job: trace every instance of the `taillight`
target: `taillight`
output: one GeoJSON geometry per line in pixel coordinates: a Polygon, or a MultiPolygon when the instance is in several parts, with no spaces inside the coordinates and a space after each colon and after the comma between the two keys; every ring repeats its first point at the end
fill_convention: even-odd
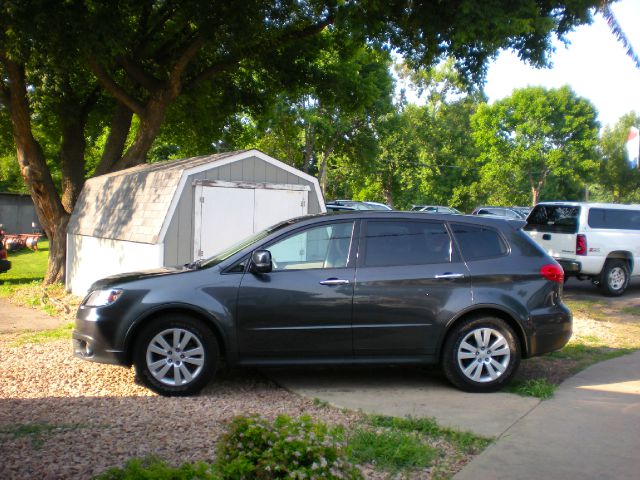
{"type": "Polygon", "coordinates": [[[583,255],[581,256],[587,255],[587,242],[586,235],[582,234],[578,234],[576,240],[576,255],[583,255]]]}
{"type": "Polygon", "coordinates": [[[7,253],[6,249],[2,248],[1,249],[2,245],[0,243],[0,259],[7,259],[7,253]]]}
{"type": "Polygon", "coordinates": [[[540,270],[540,274],[546,279],[552,281],[560,283],[564,283],[564,273],[563,268],[556,264],[548,264],[543,266],[542,266],[540,270]]]}

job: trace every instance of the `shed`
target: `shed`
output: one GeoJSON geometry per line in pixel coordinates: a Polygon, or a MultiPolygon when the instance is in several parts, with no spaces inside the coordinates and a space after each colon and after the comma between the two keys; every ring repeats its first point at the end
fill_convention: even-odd
{"type": "Polygon", "coordinates": [[[40,232],[40,227],[34,204],[30,196],[25,194],[5,193],[0,193],[0,229],[12,234],[20,234],[40,232]]]}
{"type": "Polygon", "coordinates": [[[67,229],[66,288],[78,295],[83,295],[95,280],[115,274],[138,270],[185,264],[199,258],[206,258],[257,231],[283,220],[297,216],[326,211],[317,179],[254,149],[216,154],[139,166],[89,179],[81,192],[67,229]]]}

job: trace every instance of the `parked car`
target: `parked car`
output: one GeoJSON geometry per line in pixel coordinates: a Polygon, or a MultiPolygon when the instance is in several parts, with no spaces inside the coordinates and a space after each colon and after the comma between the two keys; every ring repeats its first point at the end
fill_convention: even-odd
{"type": "Polygon", "coordinates": [[[86,360],[135,366],[138,376],[147,387],[163,395],[187,395],[199,391],[213,376],[221,357],[230,366],[262,366],[307,364],[440,364],[451,383],[464,390],[478,392],[495,391],[511,380],[521,360],[562,348],[571,336],[572,315],[562,301],[563,271],[559,264],[542,251],[529,237],[505,220],[466,216],[438,215],[421,216],[404,212],[355,212],[338,215],[316,215],[289,220],[262,231],[208,260],[179,267],[113,276],[94,283],[78,310],[73,338],[75,355],[86,360]]]}
{"type": "Polygon", "coordinates": [[[4,243],[4,232],[0,226],[0,273],[4,273],[8,271],[11,267],[11,263],[8,259],[7,250],[4,243]]]}
{"type": "Polygon", "coordinates": [[[371,207],[375,210],[376,210],[390,211],[394,209],[388,205],[384,203],[378,202],[368,201],[364,201],[365,204],[371,207]]]}
{"type": "Polygon", "coordinates": [[[334,208],[337,207],[349,207],[355,210],[391,210],[391,208],[384,204],[376,202],[363,201],[351,200],[335,200],[330,202],[326,203],[326,206],[334,208]]]}
{"type": "Polygon", "coordinates": [[[457,214],[461,215],[463,213],[458,210],[452,207],[444,206],[422,205],[413,205],[410,211],[417,211],[425,213],[438,213],[453,214],[457,214]]]}
{"type": "Polygon", "coordinates": [[[526,219],[532,209],[532,207],[512,206],[514,207],[509,207],[513,210],[520,214],[523,219],[526,219]]]}
{"type": "Polygon", "coordinates": [[[335,212],[356,211],[357,209],[353,207],[329,203],[330,204],[325,204],[325,207],[327,211],[327,213],[335,212]]]}
{"type": "Polygon", "coordinates": [[[563,202],[544,202],[536,205],[528,217],[524,231],[562,265],[566,276],[572,276],[582,280],[588,279],[602,290],[606,296],[621,296],[628,287],[630,277],[640,275],[640,205],[625,205],[601,203],[563,202]]]}
{"type": "Polygon", "coordinates": [[[474,209],[471,213],[473,215],[489,215],[499,217],[503,217],[509,219],[515,219],[522,220],[526,219],[526,216],[527,215],[515,208],[507,207],[499,207],[487,206],[485,207],[478,207],[474,209]]]}

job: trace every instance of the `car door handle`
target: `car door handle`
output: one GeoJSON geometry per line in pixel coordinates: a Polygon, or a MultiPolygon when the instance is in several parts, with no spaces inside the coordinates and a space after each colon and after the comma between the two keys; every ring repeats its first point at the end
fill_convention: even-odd
{"type": "Polygon", "coordinates": [[[330,278],[319,282],[322,285],[339,285],[350,284],[349,280],[344,279],[330,278]]]}
{"type": "Polygon", "coordinates": [[[451,279],[464,278],[465,276],[464,274],[460,273],[452,273],[448,272],[446,273],[435,275],[436,280],[437,279],[451,279]]]}

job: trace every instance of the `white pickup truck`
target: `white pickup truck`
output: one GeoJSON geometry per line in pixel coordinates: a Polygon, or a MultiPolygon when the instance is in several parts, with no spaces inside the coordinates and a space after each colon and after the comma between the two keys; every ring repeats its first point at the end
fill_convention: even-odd
{"type": "Polygon", "coordinates": [[[607,296],[619,296],[626,290],[631,276],[640,275],[640,266],[637,261],[640,256],[640,205],[626,205],[603,203],[563,202],[542,202],[535,206],[529,215],[523,230],[533,238],[544,250],[561,264],[565,273],[565,277],[572,276],[582,279],[590,279],[607,296]]]}

